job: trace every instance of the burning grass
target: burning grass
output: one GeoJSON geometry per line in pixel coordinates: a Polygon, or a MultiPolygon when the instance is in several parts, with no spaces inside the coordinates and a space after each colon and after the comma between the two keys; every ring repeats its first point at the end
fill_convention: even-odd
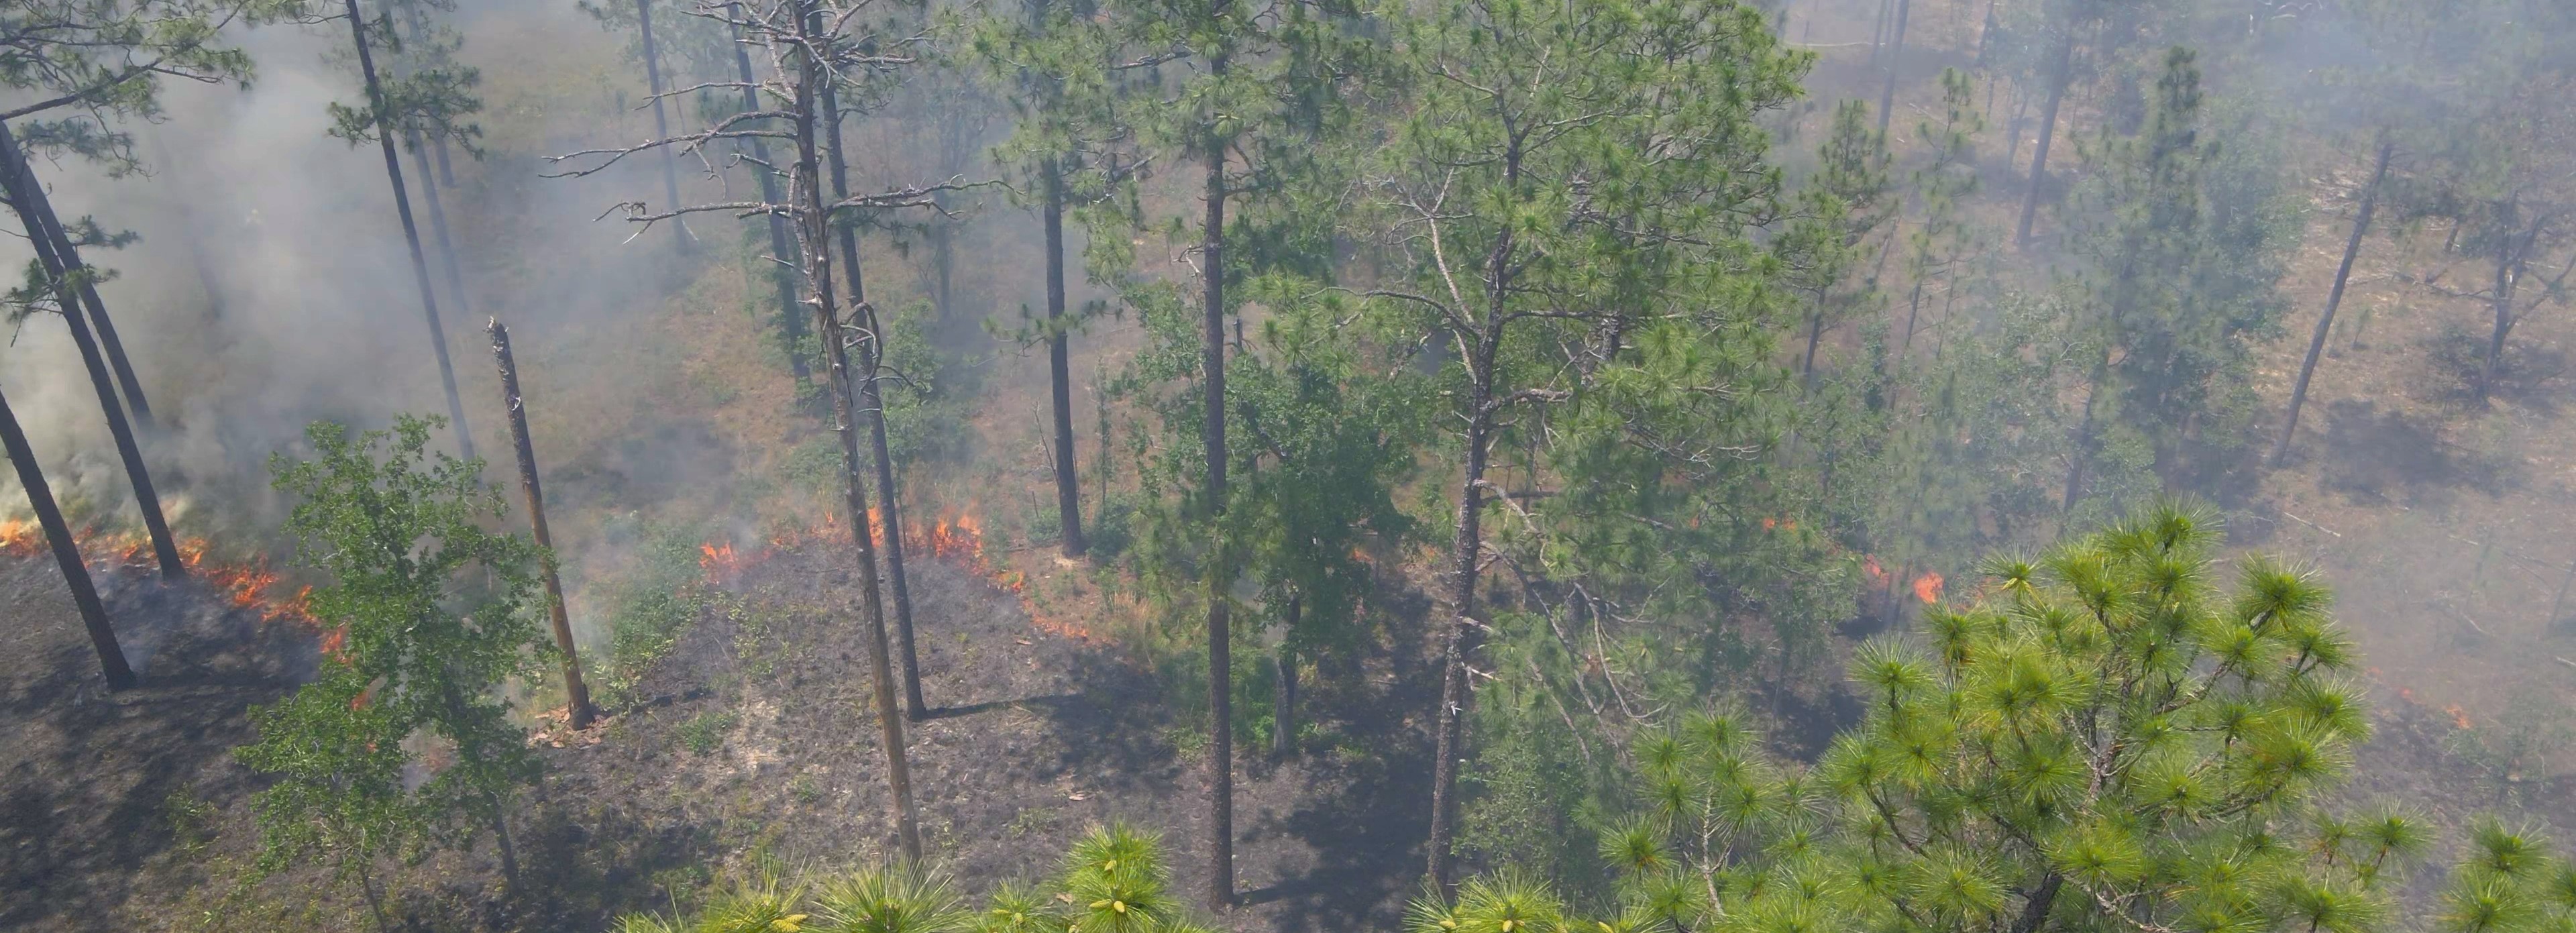
{"type": "MultiPolygon", "coordinates": [[[[234,608],[256,613],[263,623],[283,620],[313,624],[309,601],[312,586],[297,585],[289,593],[288,584],[262,557],[234,563],[209,559],[210,545],[204,538],[183,538],[174,543],[189,574],[210,586],[234,608]]],[[[92,527],[74,533],[75,544],[94,570],[148,573],[155,568],[149,539],[127,532],[106,532],[92,527]]],[[[49,549],[40,525],[22,518],[0,518],[0,554],[25,558],[44,556],[49,549]]]]}
{"type": "MultiPolygon", "coordinates": [[[[1005,550],[988,547],[984,523],[972,502],[964,510],[944,511],[926,522],[914,517],[904,528],[903,540],[907,557],[947,560],[968,570],[992,586],[1017,597],[1034,624],[1042,630],[1076,640],[1091,640],[1091,632],[1077,621],[1045,613],[1030,596],[1027,573],[1011,565],[1005,550]]],[[[839,524],[837,515],[827,511],[819,524],[776,532],[758,549],[739,548],[730,540],[711,540],[699,543],[699,564],[707,584],[720,587],[738,581],[747,570],[777,554],[817,546],[847,545],[850,529],[839,524]]],[[[868,513],[870,533],[877,542],[885,539],[881,513],[872,507],[868,513]]]]}

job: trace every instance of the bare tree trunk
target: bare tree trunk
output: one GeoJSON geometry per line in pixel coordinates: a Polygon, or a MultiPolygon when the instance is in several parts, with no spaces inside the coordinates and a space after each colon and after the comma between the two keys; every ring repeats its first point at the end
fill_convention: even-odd
{"type": "Polygon", "coordinates": [[[1286,609],[1285,631],[1274,657],[1274,682],[1273,755],[1284,760],[1296,753],[1296,708],[1298,689],[1298,662],[1294,647],[1295,633],[1301,622],[1302,610],[1302,595],[1291,593],[1286,609]]]}
{"type": "Polygon", "coordinates": [[[1879,134],[1883,141],[1889,132],[1892,116],[1893,98],[1902,68],[1910,7],[1910,0],[1896,0],[1895,20],[1890,52],[1886,66],[1887,71],[1880,106],[1879,134]]]}
{"type": "MultiPolygon", "coordinates": [[[[812,55],[799,53],[793,115],[797,157],[791,178],[798,224],[799,257],[806,271],[807,301],[812,307],[828,370],[835,425],[843,456],[843,487],[857,560],[882,750],[886,757],[900,849],[908,862],[920,862],[921,848],[904,737],[904,717],[898,708],[873,543],[867,521],[868,510],[855,424],[854,387],[832,285],[829,228],[818,163],[817,90],[827,78],[812,55]]],[[[813,0],[798,0],[796,22],[799,40],[809,50],[824,41],[815,31],[813,0]]]]}
{"type": "Polygon", "coordinates": [[[344,0],[370,105],[376,113],[377,134],[419,291],[460,452],[466,460],[475,458],[471,433],[466,420],[433,290],[428,265],[414,218],[396,149],[394,123],[374,67],[365,32],[365,21],[356,0],[344,0]]]}
{"type": "MultiPolygon", "coordinates": [[[[921,690],[901,522],[897,480],[888,442],[881,385],[885,332],[866,293],[857,251],[855,224],[840,224],[837,230],[841,259],[850,282],[852,316],[866,331],[859,343],[861,359],[860,405],[868,414],[882,525],[880,536],[894,600],[897,640],[908,718],[918,722],[927,716],[928,708],[921,690]]],[[[825,110],[831,145],[827,152],[834,199],[847,198],[847,163],[836,92],[828,80],[819,89],[819,99],[825,110]]]]}
{"type": "MultiPolygon", "coordinates": [[[[793,269],[784,266],[795,256],[786,217],[773,210],[767,217],[773,262],[765,271],[776,287],[781,309],[782,336],[793,375],[801,387],[811,376],[801,345],[806,333],[793,269]]],[[[748,138],[748,146],[765,203],[775,205],[783,203],[775,169],[768,157],[765,144],[759,137],[748,138]]],[[[734,30],[736,64],[743,91],[743,105],[745,112],[760,111],[762,107],[747,50],[738,25],[734,30]]],[[[728,3],[729,17],[737,21],[742,18],[740,3],[728,3]]],[[[853,517],[853,521],[864,521],[864,515],[853,517]]]]}
{"type": "MultiPolygon", "coordinates": [[[[427,208],[434,239],[440,256],[443,273],[458,313],[470,320],[472,313],[469,297],[462,278],[460,265],[444,214],[437,176],[447,174],[449,186],[453,188],[452,173],[447,171],[444,155],[444,137],[437,137],[437,173],[431,171],[433,148],[424,146],[422,136],[416,130],[406,130],[406,145],[414,154],[415,163],[422,168],[423,200],[427,208]]],[[[416,41],[427,42],[430,35],[416,4],[406,10],[416,41]]]]}
{"type": "Polygon", "coordinates": [[[1451,887],[1449,852],[1454,835],[1455,787],[1464,752],[1463,720],[1472,697],[1466,660],[1481,643],[1482,626],[1473,617],[1478,557],[1481,551],[1480,514],[1493,425],[1491,372],[1470,373],[1475,383],[1466,440],[1467,447],[1453,545],[1450,600],[1455,612],[1442,651],[1443,685],[1436,720],[1434,783],[1428,874],[1444,891],[1451,887]]]}
{"type": "MultiPolygon", "coordinates": [[[[76,245],[67,235],[41,183],[34,175],[21,152],[15,158],[19,171],[26,173],[28,195],[38,220],[44,224],[43,234],[51,243],[58,262],[78,286],[79,305],[86,311],[135,423],[148,432],[156,426],[148,401],[96,287],[95,277],[80,256],[76,245]]],[[[64,311],[70,313],[75,309],[67,303],[64,311]]]]}
{"type": "Polygon", "coordinates": [[[2091,453],[2099,397],[2107,377],[2107,355],[2093,370],[2070,457],[2071,461],[2061,504],[2061,516],[2070,513],[2081,492],[2091,453]]]}
{"type": "MultiPolygon", "coordinates": [[[[669,139],[664,98],[664,90],[658,60],[658,52],[650,14],[651,0],[635,0],[644,61],[656,130],[655,139],[669,139]]],[[[659,147],[667,197],[675,208],[681,205],[676,183],[675,156],[669,146],[659,147]]],[[[684,217],[676,217],[675,243],[683,253],[690,251],[692,234],[687,230],[684,217]]],[[[445,161],[443,150],[440,161],[443,169],[445,161]]]]}
{"type": "Polygon", "coordinates": [[[1063,557],[1070,559],[1082,558],[1088,548],[1082,527],[1071,410],[1063,228],[1064,203],[1060,163],[1050,157],[1043,166],[1045,195],[1044,219],[1047,289],[1047,312],[1052,418],[1055,441],[1054,459],[1063,557]]]}
{"type": "Polygon", "coordinates": [[[1809,333],[1801,370],[1802,387],[1811,388],[1815,359],[1824,324],[1824,312],[1820,306],[1811,316],[1809,333]]]}
{"type": "Polygon", "coordinates": [[[536,545],[543,551],[542,577],[548,600],[548,614],[555,640],[564,657],[563,670],[571,728],[588,729],[596,714],[585,685],[559,578],[557,554],[553,552],[540,483],[507,329],[493,318],[487,325],[503,388],[505,408],[536,545]]]}
{"type": "Polygon", "coordinates": [[[0,123],[0,167],[0,185],[25,228],[41,268],[53,282],[59,307],[97,396],[121,462],[127,474],[162,576],[167,580],[186,576],[186,568],[167,526],[158,496],[123,406],[118,399],[103,355],[89,328],[64,258],[55,251],[56,239],[45,235],[48,228],[40,211],[39,185],[12,134],[0,123]]]}
{"type": "Polygon", "coordinates": [[[2550,221],[2546,215],[2536,222],[2517,248],[2511,234],[2517,208],[2509,202],[2501,228],[2503,240],[2497,245],[2498,254],[2491,303],[2494,321],[2476,387],[2476,397],[2481,406],[2486,405],[2494,391],[2500,372],[2501,352],[2514,324],[2513,300],[2521,269],[2544,226],[2550,221]]]}
{"type": "Polygon", "coordinates": [[[2016,244],[2021,247],[2028,247],[2036,213],[2046,179],[2046,164],[2053,140],[2060,108],[2071,77],[2072,58],[2075,45],[2075,22],[2064,23],[2065,32],[2051,79],[2050,91],[2042,110],[2040,132],[2036,145],[2028,184],[2017,227],[2016,244]]]}
{"type": "Polygon", "coordinates": [[[2294,386],[2281,434],[2267,459],[2274,468],[2280,466],[2288,453],[2313,373],[2328,339],[2331,326],[2345,292],[2348,279],[2372,219],[2375,203],[2392,157],[2394,144],[2383,139],[2377,153],[2372,178],[2364,192],[2326,302],[2294,386]]]}
{"type": "MultiPolygon", "coordinates": [[[[1217,541],[1207,579],[1208,692],[1211,718],[1210,772],[1211,903],[1222,909],[1232,905],[1235,897],[1232,858],[1232,792],[1230,564],[1225,541],[1217,541]]],[[[1226,504],[1225,327],[1223,240],[1226,190],[1224,142],[1212,124],[1205,145],[1205,210],[1202,251],[1205,274],[1202,361],[1204,384],[1203,438],[1207,472],[1206,495],[1211,515],[1222,515],[1226,504]]],[[[1229,63],[1221,53],[1210,58],[1210,76],[1221,81],[1229,63]]]]}
{"type": "Polygon", "coordinates": [[[136,678],[123,655],[102,602],[28,442],[4,397],[0,397],[0,444],[12,464],[65,579],[111,688],[120,690],[134,685],[136,678]]]}

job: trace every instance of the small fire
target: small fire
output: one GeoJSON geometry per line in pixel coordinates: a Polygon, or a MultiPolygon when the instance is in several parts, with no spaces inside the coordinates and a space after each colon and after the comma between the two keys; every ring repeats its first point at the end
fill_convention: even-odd
{"type": "Polygon", "coordinates": [[[1912,582],[1913,593],[1925,604],[1933,604],[1940,601],[1944,583],[1943,577],[1936,572],[1928,572],[1912,582]]]}
{"type": "Polygon", "coordinates": [[[2472,728],[2472,722],[2460,705],[2456,704],[2451,704],[2444,707],[2443,711],[2452,717],[2457,727],[2464,730],[2472,728]]]}
{"type": "MultiPolygon", "coordinates": [[[[971,502],[962,510],[941,512],[927,519],[911,518],[904,528],[903,541],[907,555],[955,560],[997,588],[1018,596],[1039,628],[1078,639],[1090,637],[1081,626],[1068,620],[1043,618],[1029,596],[1027,575],[988,553],[976,504],[971,502]]],[[[846,544],[849,531],[838,524],[837,515],[827,512],[815,526],[777,531],[755,552],[740,552],[730,542],[712,541],[701,544],[701,567],[709,584],[724,584],[748,567],[781,552],[816,544],[831,546],[846,544]]],[[[868,509],[867,523],[874,540],[884,540],[884,518],[877,508],[868,509]]]]}
{"type": "Polygon", "coordinates": [[[1874,556],[1864,556],[1863,570],[1872,581],[1883,581],[1887,579],[1887,573],[1876,560],[1874,556]]]}
{"type": "Polygon", "coordinates": [[[701,567],[710,582],[717,582],[738,574],[747,563],[730,542],[720,543],[709,542],[701,545],[702,556],[700,562],[701,567]]]}
{"type": "MultiPolygon", "coordinates": [[[[310,586],[299,586],[291,593],[282,593],[284,580],[263,558],[256,557],[237,563],[209,559],[210,543],[202,538],[182,538],[172,543],[188,575],[203,581],[233,608],[257,613],[261,622],[290,621],[311,624],[310,586]]],[[[158,563],[148,538],[131,533],[85,528],[73,534],[75,546],[85,555],[107,555],[90,559],[97,570],[153,571],[158,563]]],[[[0,518],[0,554],[24,558],[42,556],[49,549],[41,525],[25,518],[0,518]]]]}

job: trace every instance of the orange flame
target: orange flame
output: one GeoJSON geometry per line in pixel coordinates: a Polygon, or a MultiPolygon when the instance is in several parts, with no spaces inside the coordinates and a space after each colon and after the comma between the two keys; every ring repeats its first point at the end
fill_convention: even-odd
{"type": "Polygon", "coordinates": [[[2452,716],[2457,728],[2464,729],[2472,729],[2472,722],[2460,705],[2456,704],[2450,704],[2445,707],[2443,711],[2452,716]]]}
{"type": "Polygon", "coordinates": [[[1944,581],[1941,575],[1936,572],[1929,572],[1913,581],[1912,588],[1918,599],[1927,604],[1937,603],[1941,597],[1944,581]]]}
{"type": "Polygon", "coordinates": [[[1864,571],[1873,582],[1883,581],[1887,579],[1887,573],[1876,560],[1874,556],[1864,556],[1864,571]]]}

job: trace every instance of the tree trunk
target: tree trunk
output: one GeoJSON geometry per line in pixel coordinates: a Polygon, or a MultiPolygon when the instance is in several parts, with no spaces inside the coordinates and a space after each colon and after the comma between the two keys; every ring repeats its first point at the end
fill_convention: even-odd
{"type": "MultiPolygon", "coordinates": [[[[34,175],[21,152],[15,159],[20,171],[25,173],[28,194],[37,219],[44,224],[43,234],[51,243],[57,259],[66,274],[77,281],[79,304],[86,311],[135,424],[148,432],[155,428],[155,422],[148,401],[96,287],[95,279],[79,254],[76,245],[68,237],[41,183],[34,175]]],[[[64,313],[72,313],[73,307],[67,302],[64,313]]]]}
{"type": "Polygon", "coordinates": [[[492,817],[492,828],[495,833],[496,848],[502,862],[505,889],[511,897],[516,898],[522,890],[519,866],[515,853],[515,847],[507,825],[506,816],[500,810],[496,800],[492,817]]]}
{"type": "Polygon", "coordinates": [[[1880,103],[1880,116],[1878,132],[1883,141],[1887,135],[1891,124],[1893,99],[1902,68],[1910,7],[1910,0],[1897,0],[1894,29],[1888,60],[1886,66],[1887,71],[1880,103]]]}
{"type": "MultiPolygon", "coordinates": [[[[432,232],[441,260],[442,270],[458,313],[470,320],[472,313],[469,297],[462,278],[460,265],[444,214],[437,175],[449,175],[448,184],[452,187],[452,174],[446,171],[443,154],[438,158],[438,173],[431,172],[432,149],[425,146],[419,132],[406,130],[406,146],[413,151],[415,162],[422,170],[423,198],[431,223],[432,232]]],[[[416,41],[427,42],[429,32],[416,4],[407,10],[416,41]]],[[[444,138],[439,136],[438,141],[443,152],[444,138]]]]}
{"type": "MultiPolygon", "coordinates": [[[[781,309],[781,334],[794,378],[800,386],[810,378],[810,370],[801,346],[806,333],[793,269],[786,266],[794,256],[786,215],[772,210],[767,217],[773,261],[765,270],[776,288],[781,309]]],[[[780,205],[784,200],[778,187],[777,173],[769,161],[764,143],[759,137],[748,138],[748,146],[765,204],[780,205]]],[[[739,26],[734,28],[734,49],[739,80],[743,85],[743,106],[746,113],[763,109],[739,26]]],[[[743,17],[739,3],[728,3],[729,17],[738,21],[743,17]]],[[[853,521],[862,521],[864,516],[853,516],[853,521]]]]}
{"type": "Polygon", "coordinates": [[[1050,157],[1043,166],[1045,194],[1044,225],[1046,251],[1047,322],[1053,427],[1055,439],[1054,459],[1063,556],[1071,560],[1083,557],[1088,547],[1082,528],[1071,411],[1064,256],[1063,220],[1064,204],[1060,163],[1050,157]]]}
{"type": "Polygon", "coordinates": [[[56,241],[45,233],[48,229],[39,207],[41,200],[38,183],[12,134],[0,123],[0,187],[25,227],[40,266],[54,284],[57,301],[100,404],[121,462],[133,487],[136,503],[164,579],[185,577],[187,570],[167,526],[158,496],[123,405],[119,402],[103,355],[89,328],[64,258],[55,252],[56,241]]]}
{"type": "MultiPolygon", "coordinates": [[[[829,224],[821,191],[816,92],[825,80],[821,65],[809,55],[800,55],[794,102],[794,126],[797,156],[791,180],[799,226],[799,255],[807,274],[807,302],[811,303],[829,375],[829,387],[842,454],[845,501],[857,559],[882,750],[885,754],[900,848],[907,861],[919,863],[921,847],[910,782],[902,713],[898,709],[874,548],[867,522],[868,511],[853,409],[854,388],[832,287],[829,224]]],[[[800,41],[811,49],[824,39],[815,33],[814,0],[799,0],[796,20],[800,41]]]]}
{"type": "Polygon", "coordinates": [[[0,444],[12,464],[72,595],[98,657],[106,680],[112,690],[133,687],[136,679],[123,654],[97,591],[24,434],[5,398],[0,396],[0,444]]]}
{"type": "MultiPolygon", "coordinates": [[[[1221,539],[1215,542],[1207,582],[1208,693],[1211,719],[1210,772],[1211,903],[1223,910],[1234,902],[1231,747],[1230,561],[1222,531],[1212,519],[1210,531],[1221,539]]],[[[1205,145],[1205,214],[1203,223],[1204,305],[1202,360],[1204,380],[1203,438],[1207,472],[1206,495],[1211,518],[1223,514],[1226,502],[1225,327],[1223,239],[1226,190],[1224,141],[1211,123],[1205,145]]],[[[1210,76],[1221,81],[1229,63],[1220,53],[1210,59],[1210,76]]]]}
{"type": "Polygon", "coordinates": [[[1814,363],[1824,325],[1824,313],[1821,307],[1811,314],[1810,328],[1801,370],[1802,388],[1812,388],[1814,363]]]}
{"type": "Polygon", "coordinates": [[[1293,645],[1296,631],[1302,620],[1302,600],[1300,595],[1291,594],[1286,607],[1285,631],[1274,657],[1274,680],[1273,755],[1283,760],[1294,755],[1296,748],[1297,719],[1295,713],[1298,689],[1298,662],[1293,645]]]}
{"type": "Polygon", "coordinates": [[[553,550],[522,397],[506,327],[493,320],[487,325],[503,388],[504,403],[535,542],[543,552],[542,577],[548,600],[548,614],[555,640],[564,657],[563,675],[567,692],[569,723],[574,730],[588,728],[596,715],[585,685],[559,579],[557,555],[553,550]]]}
{"type": "Polygon", "coordinates": [[[2044,925],[2063,882],[2062,876],[2053,871],[2047,874],[2036,889],[2027,895],[2023,910],[2011,928],[2011,933],[2035,933],[2044,925]]]}
{"type": "Polygon", "coordinates": [[[1429,877],[1445,891],[1451,888],[1449,850],[1454,833],[1455,787],[1463,755],[1463,719],[1471,699],[1466,660],[1480,644],[1482,627],[1473,618],[1478,557],[1481,551],[1480,512],[1493,423],[1490,357],[1479,350],[1484,359],[1470,362],[1489,371],[1470,374],[1476,385],[1469,401],[1471,411],[1452,559],[1450,599],[1455,613],[1442,649],[1443,686],[1437,716],[1433,807],[1429,841],[1429,877]]]}
{"type": "MultiPolygon", "coordinates": [[[[855,224],[838,225],[838,244],[850,286],[852,315],[867,332],[859,343],[861,359],[860,405],[868,414],[881,517],[880,536],[894,601],[897,640],[908,718],[919,722],[929,711],[921,689],[901,527],[898,486],[887,438],[880,380],[884,330],[866,293],[857,251],[855,224]]],[[[819,89],[831,144],[827,152],[835,201],[847,197],[846,158],[836,91],[827,81],[819,89]]]]}
{"type": "Polygon", "coordinates": [[[2028,184],[2017,227],[2016,245],[2027,248],[2030,240],[2035,216],[2046,179],[2046,164],[2053,140],[2060,108],[2071,77],[2072,57],[2075,45],[2075,23],[2068,22],[2052,75],[2049,94],[2042,110],[2040,132],[2036,145],[2028,184]]]}
{"type": "MultiPolygon", "coordinates": [[[[650,14],[651,0],[635,0],[644,61],[656,130],[655,139],[670,139],[663,97],[664,90],[659,68],[657,47],[650,14]]],[[[670,146],[661,146],[660,151],[667,198],[674,208],[681,206],[676,184],[675,156],[670,146]]],[[[691,249],[691,233],[686,229],[684,218],[673,218],[682,222],[675,225],[675,243],[684,254],[691,249]]],[[[443,150],[440,165],[446,165],[443,150]]]]}
{"type": "Polygon", "coordinates": [[[2536,222],[2519,247],[2515,246],[2511,232],[2516,209],[2509,203],[2501,229],[2503,239],[2497,246],[2498,253],[2491,305],[2494,320],[2490,338],[2485,351],[2476,389],[2477,400],[2481,406],[2486,405],[2494,391],[2500,372],[2501,351],[2515,322],[2512,306],[2520,270],[2537,238],[2548,221],[2546,216],[2536,222]]]}
{"type": "Polygon", "coordinates": [[[365,32],[365,21],[356,0],[343,0],[352,28],[353,40],[371,108],[375,111],[379,142],[409,253],[446,399],[460,452],[465,459],[475,459],[472,438],[463,408],[431,282],[429,270],[418,229],[413,216],[396,149],[394,123],[375,70],[365,32]]]}
{"type": "Polygon", "coordinates": [[[2328,339],[2333,321],[2345,292],[2347,281],[2372,219],[2376,201],[2393,153],[2393,142],[2383,140],[2379,148],[2371,181],[2365,190],[2321,316],[2314,331],[2293,391],[2281,433],[2267,460],[2278,468],[2287,456],[2313,373],[2328,339]]]}
{"type": "Polygon", "coordinates": [[[1871,67],[1876,67],[1884,50],[1888,20],[1894,0],[1880,0],[1874,20],[1869,63],[1871,67]]]}
{"type": "Polygon", "coordinates": [[[2092,374],[2070,457],[2070,466],[2061,504],[2061,516],[2068,514],[2079,497],[2089,461],[2099,397],[2107,375],[2107,350],[2104,360],[2097,363],[2092,374]]]}

